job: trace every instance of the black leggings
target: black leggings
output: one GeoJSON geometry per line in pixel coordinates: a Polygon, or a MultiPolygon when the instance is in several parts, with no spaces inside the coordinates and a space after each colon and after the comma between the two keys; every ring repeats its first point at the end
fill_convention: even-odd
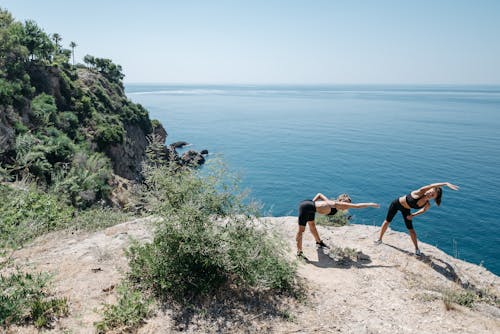
{"type": "Polygon", "coordinates": [[[316,209],[315,204],[312,200],[305,200],[299,203],[299,210],[298,222],[300,226],[306,226],[307,222],[310,221],[314,221],[316,209]]]}
{"type": "Polygon", "coordinates": [[[408,219],[407,216],[411,215],[411,210],[404,207],[403,207],[399,201],[399,198],[396,198],[390,205],[386,218],[386,221],[391,222],[395,215],[396,215],[397,211],[400,211],[403,217],[406,226],[409,230],[413,230],[412,220],[408,219]]]}

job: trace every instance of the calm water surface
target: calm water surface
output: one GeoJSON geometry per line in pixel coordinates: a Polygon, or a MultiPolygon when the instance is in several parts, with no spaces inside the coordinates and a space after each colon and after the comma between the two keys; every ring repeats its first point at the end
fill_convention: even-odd
{"type": "MultiPolygon", "coordinates": [[[[441,207],[432,206],[429,212],[413,220],[419,239],[442,249],[452,255],[476,264],[482,263],[495,274],[500,274],[499,245],[500,220],[497,213],[500,200],[500,87],[489,86],[196,86],[130,84],[125,87],[129,97],[149,110],[151,117],[161,121],[169,134],[167,143],[182,140],[192,143],[192,148],[222,155],[232,170],[241,173],[243,187],[251,189],[251,196],[264,203],[263,214],[278,216],[297,214],[297,202],[321,192],[332,197],[343,192],[349,193],[355,202],[373,201],[382,204],[380,209],[351,210],[355,223],[377,225],[383,222],[389,204],[394,198],[426,184],[448,180],[462,187],[458,193],[445,188],[441,207]]],[[[399,214],[391,225],[392,230],[407,231],[399,214]]],[[[413,249],[408,238],[408,250],[413,249]]]]}

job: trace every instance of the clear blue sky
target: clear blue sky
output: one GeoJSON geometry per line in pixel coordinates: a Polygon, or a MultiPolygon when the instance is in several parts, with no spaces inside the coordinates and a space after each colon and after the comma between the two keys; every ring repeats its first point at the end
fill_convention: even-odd
{"type": "Polygon", "coordinates": [[[158,1],[148,0],[122,1],[97,0],[0,0],[0,7],[9,10],[18,21],[33,19],[48,33],[60,33],[66,48],[71,40],[77,43],[76,58],[80,60],[87,54],[110,59],[123,66],[126,82],[201,83],[265,83],[315,84],[320,83],[347,84],[357,83],[410,84],[500,84],[500,0],[420,0],[416,1],[390,0],[246,0],[198,0],[158,1]]]}

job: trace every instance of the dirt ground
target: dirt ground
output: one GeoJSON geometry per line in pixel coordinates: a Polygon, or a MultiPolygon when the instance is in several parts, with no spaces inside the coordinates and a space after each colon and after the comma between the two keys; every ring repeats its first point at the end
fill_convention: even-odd
{"type": "MultiPolygon", "coordinates": [[[[141,333],[406,333],[500,333],[500,308],[493,303],[479,302],[471,308],[450,303],[448,311],[442,297],[447,292],[461,292],[463,288],[500,298],[500,278],[483,268],[454,258],[432,246],[421,243],[422,257],[413,256],[411,243],[407,234],[388,230],[382,245],[374,245],[379,227],[352,225],[343,227],[318,227],[319,232],[325,242],[333,248],[349,248],[354,256],[348,259],[334,256],[327,251],[316,249],[311,233],[304,234],[304,252],[309,261],[299,261],[298,272],[304,283],[307,297],[300,301],[290,299],[272,300],[266,295],[247,295],[243,293],[234,300],[223,293],[206,302],[204,311],[161,309],[137,331],[141,333]]],[[[150,217],[123,223],[98,232],[75,234],[64,232],[53,233],[42,237],[12,255],[16,263],[32,270],[48,271],[54,274],[53,289],[57,297],[67,297],[70,304],[70,316],[58,320],[51,333],[95,333],[93,322],[100,320],[99,312],[103,304],[115,302],[115,288],[127,270],[127,261],[123,252],[132,238],[145,242],[151,238],[150,217]]],[[[295,258],[296,217],[263,218],[265,227],[278,232],[290,245],[290,258],[295,258]]],[[[37,333],[35,327],[10,328],[10,333],[37,333]]]]}

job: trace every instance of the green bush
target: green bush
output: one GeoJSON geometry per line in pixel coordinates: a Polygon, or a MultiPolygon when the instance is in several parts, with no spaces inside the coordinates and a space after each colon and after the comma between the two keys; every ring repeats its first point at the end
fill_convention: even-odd
{"type": "Polygon", "coordinates": [[[458,289],[448,289],[443,291],[442,298],[444,304],[447,310],[454,309],[453,304],[456,304],[468,307],[472,307],[474,303],[478,300],[478,296],[472,291],[465,289],[464,290],[458,289]]]}
{"type": "Polygon", "coordinates": [[[42,93],[34,98],[31,103],[31,107],[34,118],[35,123],[39,126],[43,127],[51,125],[55,123],[57,112],[57,107],[53,96],[42,93]]]}
{"type": "Polygon", "coordinates": [[[151,300],[144,297],[142,293],[126,283],[121,285],[117,288],[118,296],[118,301],[116,305],[108,304],[104,304],[103,315],[103,320],[99,321],[94,324],[98,333],[104,333],[117,329],[121,332],[130,332],[137,328],[144,323],[144,319],[148,317],[150,313],[150,308],[151,300]]]}
{"type": "Polygon", "coordinates": [[[321,215],[317,214],[315,217],[315,220],[316,224],[326,226],[342,226],[349,225],[349,215],[347,211],[345,211],[339,210],[335,215],[331,216],[325,215],[321,215]]]}
{"type": "Polygon", "coordinates": [[[96,122],[95,129],[94,140],[102,151],[109,146],[114,144],[118,144],[123,142],[125,135],[125,130],[122,123],[119,119],[117,115],[103,115],[95,113],[94,112],[93,116],[96,122]]]}
{"type": "Polygon", "coordinates": [[[50,326],[55,317],[67,316],[69,311],[67,299],[49,298],[47,287],[49,276],[43,273],[34,274],[24,273],[17,269],[16,272],[6,276],[0,274],[0,326],[6,328],[13,324],[19,324],[32,323],[38,328],[50,326]]]}
{"type": "Polygon", "coordinates": [[[0,248],[7,247],[17,247],[37,236],[67,226],[75,210],[61,201],[60,197],[53,194],[47,194],[37,189],[35,185],[27,184],[22,188],[13,188],[8,186],[0,185],[0,248]]]}
{"type": "Polygon", "coordinates": [[[72,112],[68,111],[66,111],[58,114],[56,120],[56,124],[57,128],[63,131],[71,138],[75,138],[79,125],[78,117],[72,112]]]}
{"type": "Polygon", "coordinates": [[[153,242],[142,245],[136,243],[129,249],[130,279],[144,288],[150,290],[161,299],[172,299],[179,302],[186,302],[196,297],[217,291],[226,283],[233,283],[238,287],[265,289],[276,291],[292,292],[295,287],[295,266],[286,260],[284,253],[285,246],[261,223],[252,221],[253,209],[240,203],[241,199],[230,186],[232,181],[219,177],[228,173],[223,170],[215,174],[184,169],[173,171],[172,167],[146,168],[145,197],[151,199],[149,209],[163,218],[162,222],[158,223],[153,242]]]}
{"type": "Polygon", "coordinates": [[[101,153],[91,153],[90,155],[84,151],[78,151],[75,155],[71,163],[69,170],[60,170],[53,178],[53,184],[51,188],[53,192],[61,195],[65,195],[71,201],[72,205],[80,209],[89,207],[94,203],[107,197],[110,189],[107,182],[111,176],[112,172],[110,160],[101,153]]]}

